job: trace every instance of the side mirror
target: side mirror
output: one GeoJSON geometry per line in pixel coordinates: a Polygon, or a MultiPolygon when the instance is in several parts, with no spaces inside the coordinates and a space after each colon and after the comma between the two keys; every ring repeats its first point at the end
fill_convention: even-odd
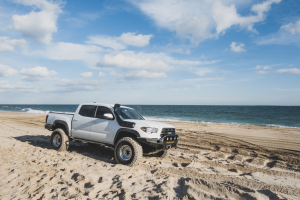
{"type": "Polygon", "coordinates": [[[112,120],[114,118],[112,114],[110,113],[106,113],[103,115],[104,119],[112,120]]]}

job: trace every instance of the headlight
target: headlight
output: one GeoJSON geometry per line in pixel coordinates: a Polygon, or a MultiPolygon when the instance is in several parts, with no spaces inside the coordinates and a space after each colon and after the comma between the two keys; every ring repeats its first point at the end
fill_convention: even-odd
{"type": "Polygon", "coordinates": [[[142,130],[147,133],[157,133],[158,132],[158,128],[148,127],[141,127],[141,131],[142,130]]]}

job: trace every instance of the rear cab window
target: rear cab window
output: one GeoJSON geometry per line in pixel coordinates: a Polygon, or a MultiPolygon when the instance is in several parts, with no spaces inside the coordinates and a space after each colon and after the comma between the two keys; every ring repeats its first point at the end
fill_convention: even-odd
{"type": "Polygon", "coordinates": [[[82,105],[80,109],[78,114],[85,117],[94,117],[95,115],[95,113],[97,106],[89,105],[82,105]]]}

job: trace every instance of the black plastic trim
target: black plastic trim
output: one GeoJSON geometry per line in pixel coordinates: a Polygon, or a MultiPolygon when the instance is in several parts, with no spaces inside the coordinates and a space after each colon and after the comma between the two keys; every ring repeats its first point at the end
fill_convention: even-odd
{"type": "Polygon", "coordinates": [[[166,147],[170,146],[173,147],[177,147],[178,141],[179,140],[174,140],[173,139],[174,143],[168,143],[171,141],[165,141],[165,137],[167,136],[170,137],[178,137],[178,135],[176,134],[169,134],[165,136],[158,139],[156,140],[160,142],[158,143],[159,142],[154,143],[156,142],[150,142],[146,140],[148,139],[152,139],[150,138],[145,138],[139,137],[137,138],[140,142],[153,147],[157,150],[156,151],[164,149],[169,149],[166,147]]]}
{"type": "Polygon", "coordinates": [[[94,141],[85,139],[77,138],[73,138],[75,137],[71,138],[76,141],[77,140],[85,142],[93,143],[98,144],[106,145],[107,146],[114,147],[114,145],[106,143],[94,141]]]}
{"type": "Polygon", "coordinates": [[[135,123],[134,122],[130,122],[124,121],[121,119],[117,113],[117,108],[121,106],[120,104],[115,104],[113,110],[114,108],[114,113],[116,118],[119,125],[124,127],[133,128],[135,127],[135,123]]]}
{"type": "Polygon", "coordinates": [[[45,124],[45,129],[52,130],[52,127],[54,127],[50,124],[45,124]]]}
{"type": "Polygon", "coordinates": [[[56,124],[60,124],[64,125],[68,135],[69,135],[69,132],[70,130],[68,125],[65,121],[61,120],[55,120],[53,124],[53,128],[54,126],[55,128],[56,124]]]}
{"type": "Polygon", "coordinates": [[[114,144],[118,143],[117,142],[116,140],[118,136],[121,132],[126,132],[131,133],[137,136],[137,138],[141,136],[140,135],[136,130],[124,128],[120,128],[117,132],[114,139],[114,144]]]}

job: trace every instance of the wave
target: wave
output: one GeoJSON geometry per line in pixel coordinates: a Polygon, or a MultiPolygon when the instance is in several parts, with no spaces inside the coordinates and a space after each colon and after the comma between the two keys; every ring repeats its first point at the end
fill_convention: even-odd
{"type": "Polygon", "coordinates": [[[179,122],[199,123],[210,124],[218,124],[231,125],[235,125],[240,126],[238,125],[255,126],[264,126],[271,127],[288,128],[293,128],[300,129],[300,127],[285,126],[281,125],[271,124],[254,124],[246,123],[228,122],[209,122],[205,121],[191,120],[185,120],[178,118],[172,118],[156,117],[153,116],[149,117],[143,117],[147,120],[162,121],[179,122]]]}
{"type": "Polygon", "coordinates": [[[273,127],[286,128],[293,128],[300,129],[300,127],[294,127],[281,125],[271,124],[266,124],[267,127],[273,127]]]}
{"type": "Polygon", "coordinates": [[[189,121],[184,121],[179,118],[168,118],[154,117],[146,117],[144,116],[145,119],[148,120],[163,121],[174,121],[178,122],[176,121],[180,122],[178,121],[187,122],[191,122],[189,121]]]}
{"type": "Polygon", "coordinates": [[[20,111],[28,113],[41,114],[47,114],[51,111],[34,110],[30,108],[25,108],[20,111]]]}

